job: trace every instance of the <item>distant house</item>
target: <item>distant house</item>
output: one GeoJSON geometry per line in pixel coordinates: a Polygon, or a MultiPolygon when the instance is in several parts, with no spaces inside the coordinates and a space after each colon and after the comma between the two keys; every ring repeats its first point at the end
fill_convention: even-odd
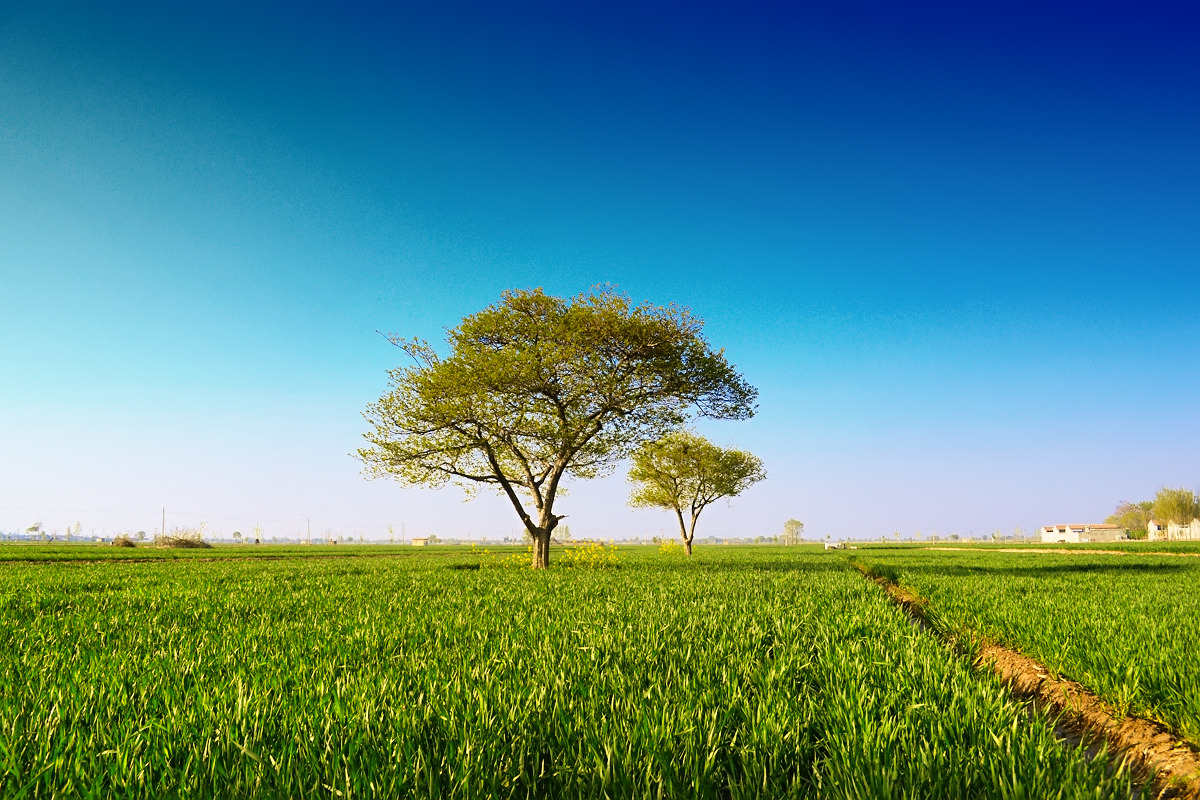
{"type": "Polygon", "coordinates": [[[1060,524],[1040,527],[1038,531],[1040,541],[1044,543],[1068,543],[1109,542],[1127,539],[1127,532],[1124,527],[1112,524],[1060,524]]]}
{"type": "Polygon", "coordinates": [[[414,546],[427,546],[429,541],[428,537],[413,537],[410,543],[414,546]]]}
{"type": "Polygon", "coordinates": [[[1147,526],[1147,541],[1200,540],[1200,519],[1195,519],[1190,523],[1185,525],[1173,522],[1164,523],[1158,520],[1151,519],[1147,526]]]}

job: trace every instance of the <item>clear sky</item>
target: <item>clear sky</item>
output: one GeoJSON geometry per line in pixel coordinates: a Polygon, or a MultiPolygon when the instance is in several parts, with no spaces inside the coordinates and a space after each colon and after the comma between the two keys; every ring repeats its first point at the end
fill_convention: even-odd
{"type": "MultiPolygon", "coordinates": [[[[169,527],[203,521],[221,534],[261,523],[267,535],[293,535],[304,528],[383,537],[388,523],[408,532],[505,536],[518,520],[500,500],[365,481],[350,453],[359,446],[362,408],[385,389],[385,371],[402,357],[376,331],[440,340],[445,330],[515,287],[568,295],[611,282],[637,300],[688,305],[707,322],[706,333],[760,390],[760,412],[751,422],[702,425],[703,433],[763,456],[770,478],[702,520],[697,534],[774,535],[789,516],[805,520],[809,534],[964,533],[1102,519],[1119,500],[1148,498],[1161,485],[1200,487],[1200,12],[1181,3],[604,3],[369,5],[7,2],[0,7],[0,530],[82,521],[85,531],[153,530],[165,505],[169,527]]],[[[576,488],[559,503],[575,535],[629,536],[671,528],[667,514],[627,510],[622,475],[576,488]]]]}

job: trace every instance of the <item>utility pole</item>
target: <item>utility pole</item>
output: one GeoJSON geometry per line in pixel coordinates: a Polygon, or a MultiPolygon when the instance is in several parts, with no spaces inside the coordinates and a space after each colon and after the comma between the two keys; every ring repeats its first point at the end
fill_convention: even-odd
{"type": "Polygon", "coordinates": [[[162,522],[161,535],[165,538],[165,507],[163,507],[162,512],[162,522]]]}
{"type": "Polygon", "coordinates": [[[306,518],[307,526],[307,543],[311,546],[311,518],[306,518]]]}
{"type": "Polygon", "coordinates": [[[402,522],[402,544],[406,543],[405,542],[406,536],[406,523],[402,522]]]}

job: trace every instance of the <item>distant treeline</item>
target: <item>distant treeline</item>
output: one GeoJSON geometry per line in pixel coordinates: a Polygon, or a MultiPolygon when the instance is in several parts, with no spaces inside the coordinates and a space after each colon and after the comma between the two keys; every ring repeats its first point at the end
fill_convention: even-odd
{"type": "Polygon", "coordinates": [[[1137,502],[1122,501],[1105,522],[1125,527],[1132,538],[1144,538],[1150,521],[1155,520],[1164,524],[1170,522],[1185,525],[1200,517],[1200,497],[1190,490],[1181,488],[1173,489],[1163,487],[1156,495],[1154,499],[1137,502]]]}

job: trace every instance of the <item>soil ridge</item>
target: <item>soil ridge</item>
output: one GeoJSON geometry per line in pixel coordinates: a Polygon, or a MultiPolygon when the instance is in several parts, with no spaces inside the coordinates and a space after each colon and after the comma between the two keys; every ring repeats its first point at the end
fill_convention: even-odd
{"type": "MultiPolygon", "coordinates": [[[[1171,730],[1157,721],[1121,713],[1078,682],[1055,678],[1044,665],[1014,650],[994,643],[983,642],[975,654],[974,666],[995,672],[1016,696],[1033,702],[1035,706],[1056,716],[1059,724],[1078,736],[1082,742],[1103,741],[1118,765],[1127,765],[1139,781],[1148,784],[1155,799],[1200,800],[1200,754],[1192,744],[1175,736],[1171,730]]],[[[934,628],[925,612],[929,602],[890,579],[860,564],[852,564],[865,577],[879,585],[907,614],[918,626],[950,644],[957,645],[957,641],[934,628]]]]}

